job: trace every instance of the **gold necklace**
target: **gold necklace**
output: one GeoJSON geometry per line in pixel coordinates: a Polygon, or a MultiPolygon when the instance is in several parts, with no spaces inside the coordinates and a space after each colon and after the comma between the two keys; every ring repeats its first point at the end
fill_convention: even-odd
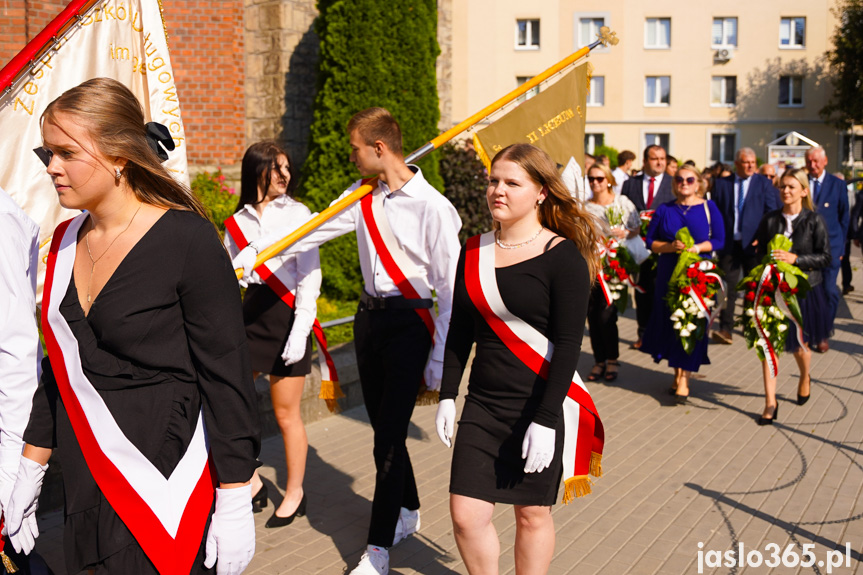
{"type": "MultiPolygon", "coordinates": [[[[134,220],[142,205],[140,202],[139,205],[126,227],[115,237],[99,257],[94,259],[91,252],[89,244],[89,230],[85,236],[85,241],[87,252],[92,264],[90,275],[88,279],[87,294],[87,302],[91,304],[91,285],[96,263],[103,258],[120,236],[128,230],[134,220]]],[[[91,231],[95,227],[91,227],[91,231]]]]}

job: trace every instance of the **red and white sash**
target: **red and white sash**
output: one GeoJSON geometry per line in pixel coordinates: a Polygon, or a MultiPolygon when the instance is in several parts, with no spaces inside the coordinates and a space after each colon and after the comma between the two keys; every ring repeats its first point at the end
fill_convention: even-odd
{"type": "Polygon", "coordinates": [[[202,413],[199,413],[195,432],[185,454],[168,479],[126,438],[99,394],[83,373],[77,340],[59,310],[73,271],[78,231],[88,215],[82,214],[59,225],[55,231],[49,253],[43,298],[42,323],[47,349],[62,400],[89,469],[103,494],[161,574],[189,574],[204,536],[204,529],[214,498],[215,471],[209,463],[209,446],[202,413]]]}
{"type": "MultiPolygon", "coordinates": [[[[361,209],[365,226],[385,270],[405,298],[410,299],[431,299],[432,295],[420,271],[401,247],[390,226],[384,210],[382,189],[378,187],[371,193],[364,196],[361,201],[361,209]]],[[[428,330],[434,346],[435,326],[435,317],[433,308],[415,308],[416,312],[420,317],[428,330]]],[[[423,384],[417,399],[419,405],[437,403],[437,392],[429,392],[423,384]]]]}
{"type": "MultiPolygon", "coordinates": [[[[318,357],[322,380],[319,398],[324,399],[331,413],[337,409],[337,399],[345,396],[339,386],[337,370],[332,358],[328,351],[327,340],[320,323],[316,317],[314,321],[312,330],[316,340],[319,353],[318,357]]],[[[283,280],[278,277],[279,270],[277,266],[271,267],[266,261],[254,270],[261,278],[279,297],[286,304],[292,309],[295,309],[295,296],[287,287],[283,280]]],[[[230,235],[239,250],[245,249],[249,242],[242,230],[236,217],[232,216],[225,220],[226,230],[230,235]]]]}
{"type": "MultiPolygon", "coordinates": [[[[507,309],[499,293],[495,271],[494,236],[493,231],[470,238],[467,242],[465,269],[466,286],[471,300],[485,320],[510,351],[537,375],[547,379],[548,371],[554,348],[552,343],[541,333],[507,309]]],[[[564,503],[592,492],[588,475],[601,476],[601,459],[604,442],[604,429],[593,400],[577,372],[573,376],[563,407],[565,430],[563,457],[565,484],[564,503]]]]}

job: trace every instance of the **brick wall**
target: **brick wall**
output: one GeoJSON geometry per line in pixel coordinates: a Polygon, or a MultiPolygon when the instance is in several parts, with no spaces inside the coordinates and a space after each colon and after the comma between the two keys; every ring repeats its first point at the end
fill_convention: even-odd
{"type": "MultiPolygon", "coordinates": [[[[188,159],[191,166],[231,165],[240,161],[245,148],[244,37],[243,32],[244,0],[162,0],[172,62],[186,130],[188,159]]],[[[4,65],[53,19],[61,12],[68,2],[64,0],[3,0],[0,4],[0,68],[4,65]]]]}

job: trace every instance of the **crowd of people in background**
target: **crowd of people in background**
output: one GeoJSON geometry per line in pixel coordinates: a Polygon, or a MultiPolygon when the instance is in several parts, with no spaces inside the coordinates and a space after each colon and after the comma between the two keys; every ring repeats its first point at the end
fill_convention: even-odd
{"type": "MultiPolygon", "coordinates": [[[[718,163],[700,170],[692,160],[680,162],[656,144],[645,149],[640,170],[634,167],[635,154],[628,150],[618,153],[618,165],[610,171],[607,156],[585,156],[585,188],[570,190],[589,206],[611,206],[619,199],[606,197],[612,192],[640,212],[653,214],[645,239],[646,246],[659,256],[658,263],[649,259],[640,264],[638,287],[634,294],[638,336],[632,347],[651,354],[657,362],[665,358],[676,373],[670,392],[680,404],[688,402],[688,373],[709,362],[707,354],[708,333],[692,352],[684,353],[672,329],[664,297],[671,272],[683,247],[674,234],[684,226],[694,235],[695,246],[689,249],[706,258],[714,258],[723,274],[726,288],[724,304],[716,315],[709,338],[714,344],[729,345],[734,341],[734,327],[740,323],[737,284],[764,260],[769,240],[778,233],[792,239],[791,251],[775,250],[770,257],[797,266],[808,275],[812,289],[802,301],[803,343],[789,329],[785,348],[794,355],[800,370],[796,402],[803,406],[810,394],[810,352],[827,353],[841,296],[855,290],[851,282],[850,248],[863,240],[861,194],[853,184],[846,187],[843,175],[827,173],[828,156],[822,147],[807,150],[804,167],[778,169],[772,164],[758,164],[755,150],[745,147],[737,150],[733,165],[718,163]],[[604,177],[611,187],[597,186],[597,177],[604,177]],[[840,268],[843,274],[841,293],[837,280],[840,268]]],[[[602,298],[592,298],[588,318],[595,363],[586,378],[598,381],[617,360],[616,307],[602,298]]],[[[768,426],[777,417],[776,380],[764,364],[765,408],[757,423],[768,426]]],[[[638,221],[628,221],[613,231],[604,226],[604,234],[620,238],[637,230],[638,221]]]]}

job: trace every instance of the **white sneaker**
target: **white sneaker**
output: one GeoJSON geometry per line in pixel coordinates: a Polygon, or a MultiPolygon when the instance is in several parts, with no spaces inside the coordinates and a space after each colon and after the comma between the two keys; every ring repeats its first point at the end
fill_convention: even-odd
{"type": "Polygon", "coordinates": [[[420,513],[419,509],[411,511],[403,507],[401,507],[399,516],[395,531],[393,545],[397,544],[406,538],[406,537],[419,531],[421,524],[420,513]]]}
{"type": "Polygon", "coordinates": [[[387,575],[389,568],[389,554],[387,549],[369,545],[361,557],[357,566],[350,573],[350,575],[387,575]]]}

